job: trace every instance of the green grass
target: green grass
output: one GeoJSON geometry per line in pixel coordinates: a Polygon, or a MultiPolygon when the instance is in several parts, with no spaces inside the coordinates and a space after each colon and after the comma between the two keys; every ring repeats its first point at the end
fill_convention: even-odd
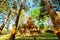
{"type": "MultiPolygon", "coordinates": [[[[37,35],[28,36],[24,36],[18,35],[20,36],[16,35],[15,40],[34,40],[34,36],[36,39],[41,39],[45,38],[45,39],[49,38],[52,39],[57,38],[57,36],[51,33],[45,33],[47,32],[37,35]]],[[[1,38],[3,36],[4,37],[4,35],[8,35],[5,33],[8,31],[4,30],[3,31],[3,32],[0,36],[1,38]]],[[[8,34],[12,31],[10,29],[8,34]]],[[[10,38],[10,36],[9,35],[8,37],[6,37],[7,40],[9,36],[10,38]]],[[[5,38],[2,39],[3,40],[5,40],[5,38]]]]}
{"type": "Polygon", "coordinates": [[[57,38],[57,36],[53,34],[49,33],[43,33],[39,35],[38,35],[26,36],[24,36],[20,38],[16,38],[16,40],[34,40],[34,36],[36,39],[44,39],[42,38],[46,39],[50,39],[53,40],[57,38]]]}

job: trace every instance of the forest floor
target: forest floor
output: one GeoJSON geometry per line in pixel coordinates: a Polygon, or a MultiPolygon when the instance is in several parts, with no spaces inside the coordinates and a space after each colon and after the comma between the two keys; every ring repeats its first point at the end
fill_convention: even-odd
{"type": "MultiPolygon", "coordinates": [[[[44,40],[51,40],[49,39],[53,40],[57,40],[57,39],[56,35],[49,33],[43,33],[39,35],[35,36],[36,35],[28,36],[23,36],[18,33],[17,32],[15,39],[16,40],[34,40],[34,38],[37,39],[42,40],[46,39],[44,40]]],[[[10,32],[8,33],[7,33],[4,31],[5,32],[0,35],[0,40],[8,40],[11,34],[10,32]]]]}
{"type": "Polygon", "coordinates": [[[9,38],[10,34],[4,34],[6,35],[1,35],[0,38],[0,40],[4,40],[9,38]]]}
{"type": "MultiPolygon", "coordinates": [[[[57,37],[52,36],[47,34],[48,35],[44,34],[46,35],[42,34],[41,34],[37,36],[21,36],[18,34],[17,33],[15,40],[34,40],[35,37],[35,39],[44,40],[57,40],[57,37]],[[48,38],[48,36],[49,36],[49,37],[48,38]]],[[[0,38],[0,40],[8,40],[10,36],[10,34],[4,34],[6,35],[1,35],[0,38]]]]}
{"type": "Polygon", "coordinates": [[[40,40],[57,40],[57,37],[53,35],[48,33],[45,33],[43,34],[38,35],[26,36],[21,37],[17,35],[16,34],[17,38],[16,36],[15,40],[35,40],[33,39],[40,40]]]}

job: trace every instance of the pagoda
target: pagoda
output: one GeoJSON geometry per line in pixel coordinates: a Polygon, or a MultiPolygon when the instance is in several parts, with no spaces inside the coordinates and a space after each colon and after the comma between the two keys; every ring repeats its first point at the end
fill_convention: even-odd
{"type": "Polygon", "coordinates": [[[37,35],[42,32],[39,31],[39,28],[32,22],[32,18],[30,17],[29,16],[27,23],[26,21],[26,25],[25,23],[24,26],[20,28],[20,33],[26,35],[37,35]]]}

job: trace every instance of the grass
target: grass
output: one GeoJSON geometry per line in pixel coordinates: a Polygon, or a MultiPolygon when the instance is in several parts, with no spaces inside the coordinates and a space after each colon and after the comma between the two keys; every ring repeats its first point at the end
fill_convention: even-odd
{"type": "MultiPolygon", "coordinates": [[[[35,38],[40,40],[40,39],[51,39],[54,40],[54,39],[57,39],[57,36],[51,33],[47,33],[46,32],[38,35],[32,35],[32,36],[21,36],[21,35],[16,35],[15,40],[34,40],[34,36],[35,38]]],[[[6,30],[3,30],[3,34],[0,35],[0,40],[5,40],[8,39],[10,37],[10,33],[11,31],[9,30],[9,33],[8,34],[6,34],[7,31],[6,30]],[[7,37],[5,38],[5,37],[7,37]],[[6,36],[5,35],[6,35],[6,36]],[[5,37],[4,36],[5,36],[5,37]],[[1,37],[2,37],[2,38],[1,37]]]]}
{"type": "Polygon", "coordinates": [[[7,30],[3,30],[1,35],[0,36],[0,40],[5,40],[9,38],[10,36],[11,29],[10,31],[9,29],[7,33],[7,30]]]}
{"type": "Polygon", "coordinates": [[[26,36],[24,36],[20,38],[16,38],[15,40],[34,40],[34,37],[39,40],[43,39],[50,40],[50,39],[53,40],[57,39],[57,36],[53,34],[49,33],[43,33],[39,35],[38,35],[26,36]]]}

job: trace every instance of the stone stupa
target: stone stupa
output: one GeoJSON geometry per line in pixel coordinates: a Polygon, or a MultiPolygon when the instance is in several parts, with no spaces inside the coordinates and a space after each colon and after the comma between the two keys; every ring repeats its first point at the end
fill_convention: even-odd
{"type": "Polygon", "coordinates": [[[26,23],[23,27],[20,28],[20,33],[26,35],[37,35],[42,32],[39,31],[39,28],[32,22],[32,18],[30,16],[28,20],[26,23]]]}

